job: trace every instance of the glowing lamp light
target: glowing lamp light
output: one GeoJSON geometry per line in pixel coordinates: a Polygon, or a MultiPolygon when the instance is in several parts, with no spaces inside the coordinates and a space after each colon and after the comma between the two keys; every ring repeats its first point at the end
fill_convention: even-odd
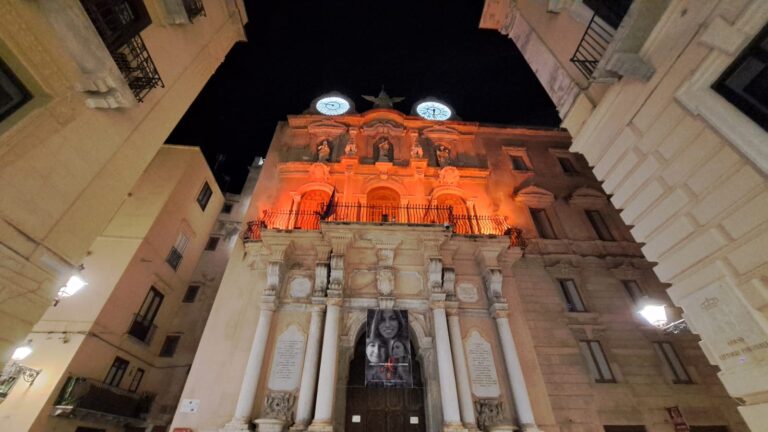
{"type": "Polygon", "coordinates": [[[21,346],[17,347],[12,355],[12,361],[21,361],[31,354],[33,350],[31,346],[28,344],[21,346]]]}
{"type": "Polygon", "coordinates": [[[82,288],[88,284],[80,276],[76,275],[72,275],[67,282],[65,286],[61,287],[58,293],[59,297],[67,297],[71,296],[75,294],[82,288]]]}
{"type": "Polygon", "coordinates": [[[643,297],[640,301],[640,308],[638,312],[643,318],[651,324],[662,329],[667,323],[667,317],[665,308],[665,305],[661,303],[653,301],[647,297],[643,297]]]}

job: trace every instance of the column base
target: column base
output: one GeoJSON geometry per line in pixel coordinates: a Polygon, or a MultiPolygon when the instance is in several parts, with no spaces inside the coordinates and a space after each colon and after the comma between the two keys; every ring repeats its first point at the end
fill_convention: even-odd
{"type": "Polygon", "coordinates": [[[285,420],[275,419],[265,419],[258,419],[253,421],[257,426],[257,430],[260,432],[282,432],[285,424],[285,420]]]}
{"type": "Polygon", "coordinates": [[[296,423],[288,429],[291,432],[302,432],[307,431],[307,425],[305,424],[300,424],[296,423]]]}
{"type": "Polygon", "coordinates": [[[333,432],[333,425],[330,421],[326,421],[318,422],[313,421],[310,425],[307,430],[310,432],[333,432]]]}
{"type": "Polygon", "coordinates": [[[516,426],[507,424],[501,424],[499,425],[495,425],[490,427],[488,430],[492,432],[511,432],[520,430],[516,426]]]}
{"type": "Polygon", "coordinates": [[[523,432],[544,432],[535,424],[523,424],[521,428],[523,432]]]}
{"type": "Polygon", "coordinates": [[[246,423],[239,420],[233,420],[223,426],[218,432],[236,432],[249,431],[249,425],[246,423]]]}
{"type": "Polygon", "coordinates": [[[467,428],[465,428],[463,424],[459,423],[444,423],[442,428],[443,432],[467,432],[467,428]]]}

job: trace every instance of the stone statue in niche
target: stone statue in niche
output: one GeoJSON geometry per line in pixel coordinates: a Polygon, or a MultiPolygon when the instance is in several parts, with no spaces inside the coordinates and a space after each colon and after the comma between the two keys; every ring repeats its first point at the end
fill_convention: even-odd
{"type": "Polygon", "coordinates": [[[293,421],[293,407],[295,400],[295,395],[287,392],[271,392],[266,395],[263,417],[273,419],[283,420],[287,424],[291,424],[293,421]]]}
{"type": "Polygon", "coordinates": [[[502,405],[500,401],[495,399],[480,399],[475,401],[475,406],[477,413],[477,422],[478,426],[481,431],[489,431],[494,426],[503,423],[502,405]]]}
{"type": "Polygon", "coordinates": [[[377,140],[378,154],[377,162],[392,162],[392,156],[391,156],[393,148],[392,144],[387,137],[382,137],[377,140]]]}
{"type": "Polygon", "coordinates": [[[413,159],[423,159],[423,150],[421,146],[418,142],[414,142],[413,147],[412,145],[410,152],[412,160],[413,159]]]}
{"type": "Polygon", "coordinates": [[[329,139],[324,139],[319,143],[317,148],[318,162],[328,162],[330,157],[331,149],[331,145],[329,139]]]}
{"type": "Polygon", "coordinates": [[[350,140],[345,147],[345,156],[349,157],[353,157],[357,155],[357,146],[354,142],[354,141],[350,140]]]}
{"type": "Polygon", "coordinates": [[[451,161],[450,152],[450,148],[443,144],[438,144],[435,150],[436,154],[437,162],[439,167],[445,167],[450,165],[451,161]]]}

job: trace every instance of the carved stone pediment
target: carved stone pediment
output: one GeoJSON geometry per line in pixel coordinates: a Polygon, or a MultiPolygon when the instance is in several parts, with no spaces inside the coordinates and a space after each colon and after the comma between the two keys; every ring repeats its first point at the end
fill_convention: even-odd
{"type": "Polygon", "coordinates": [[[543,208],[550,206],[554,202],[555,198],[553,193],[538,186],[532,185],[524,188],[516,193],[514,197],[517,202],[528,207],[543,208]]]}
{"type": "Polygon", "coordinates": [[[315,136],[333,138],[344,134],[347,130],[347,126],[331,120],[322,120],[308,125],[307,129],[311,136],[315,136]]]}
{"type": "Polygon", "coordinates": [[[360,128],[363,134],[367,136],[382,135],[382,134],[396,136],[401,136],[405,135],[406,130],[404,126],[393,121],[389,120],[376,120],[364,125],[360,128]]]}
{"type": "Polygon", "coordinates": [[[442,126],[435,126],[422,130],[422,135],[434,142],[441,142],[446,141],[450,143],[459,139],[461,135],[460,132],[454,129],[442,126]]]}
{"type": "Polygon", "coordinates": [[[575,190],[571,195],[569,199],[570,204],[582,207],[591,207],[595,208],[607,205],[608,199],[604,193],[598,190],[585,186],[583,186],[575,190]]]}

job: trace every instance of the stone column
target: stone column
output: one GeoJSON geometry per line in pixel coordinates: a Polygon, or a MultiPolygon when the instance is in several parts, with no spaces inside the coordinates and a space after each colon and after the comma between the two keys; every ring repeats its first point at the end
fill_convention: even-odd
{"type": "Polygon", "coordinates": [[[333,431],[332,416],[336,384],[338,352],[338,341],[341,298],[329,298],[327,302],[327,310],[323,338],[320,368],[323,372],[319,377],[314,419],[309,427],[310,431],[333,431]]]}
{"type": "Polygon", "coordinates": [[[465,430],[461,422],[453,363],[445,309],[442,303],[433,306],[433,314],[435,330],[435,343],[438,366],[441,399],[443,412],[443,430],[465,430]]]}
{"type": "Polygon", "coordinates": [[[472,396],[465,356],[463,350],[463,341],[461,336],[461,332],[459,316],[457,309],[448,310],[448,323],[453,362],[455,369],[461,419],[464,425],[469,429],[476,429],[476,422],[472,396]]]}
{"type": "Polygon", "coordinates": [[[529,396],[525,382],[523,373],[507,316],[508,310],[508,305],[501,303],[496,303],[490,309],[491,314],[495,317],[508,377],[513,394],[514,402],[519,421],[524,432],[538,432],[539,430],[535,422],[529,396]]]}
{"type": "Polygon", "coordinates": [[[312,419],[312,410],[315,394],[322,333],[322,321],[324,313],[324,305],[316,305],[312,307],[310,327],[305,355],[296,414],[296,421],[291,430],[305,430],[307,426],[312,419]]]}
{"type": "Polygon", "coordinates": [[[294,229],[297,217],[297,214],[300,209],[301,194],[296,193],[292,193],[292,199],[291,210],[289,214],[288,226],[281,228],[288,229],[294,229]]]}
{"type": "Polygon", "coordinates": [[[258,381],[261,373],[267,341],[270,333],[271,321],[275,307],[274,301],[266,301],[262,303],[258,322],[245,370],[245,374],[241,386],[233,419],[224,426],[223,431],[247,431],[258,386],[258,381]]]}

